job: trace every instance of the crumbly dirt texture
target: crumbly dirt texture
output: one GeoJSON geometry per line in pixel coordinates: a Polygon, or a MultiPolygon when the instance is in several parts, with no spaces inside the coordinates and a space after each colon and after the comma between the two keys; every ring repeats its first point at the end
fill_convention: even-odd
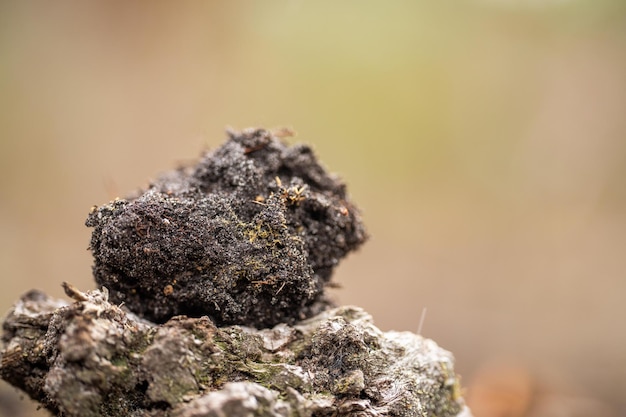
{"type": "Polygon", "coordinates": [[[24,392],[58,417],[383,417],[472,417],[463,402],[451,354],[426,338],[407,332],[383,332],[374,326],[371,317],[357,306],[333,308],[323,293],[339,260],[364,242],[366,234],[358,211],[346,196],[345,185],[322,168],[306,145],[287,146],[267,130],[252,129],[230,134],[230,139],[220,148],[205,155],[196,165],[168,172],[137,195],[94,208],[86,221],[93,230],[90,246],[95,259],[93,273],[101,289],[85,293],[67,283],[62,283],[71,304],[32,289],[15,304],[2,323],[0,377],[24,392]]]}
{"type": "Polygon", "coordinates": [[[435,417],[470,416],[461,399],[458,379],[454,372],[452,355],[429,340],[408,332],[383,332],[374,326],[369,315],[358,307],[342,307],[329,310],[294,325],[280,324],[270,329],[259,330],[243,326],[218,327],[208,317],[196,318],[178,316],[161,325],[144,320],[108,301],[108,293],[98,290],[83,293],[67,285],[65,291],[77,301],[70,303],[52,299],[37,291],[31,291],[15,304],[3,323],[0,376],[27,393],[55,415],[66,417],[241,417],[402,416],[435,417]]]}
{"type": "Polygon", "coordinates": [[[365,242],[366,233],[357,208],[348,200],[345,185],[336,177],[327,173],[316,159],[310,147],[303,145],[288,146],[270,132],[262,129],[249,129],[241,132],[230,132],[229,140],[221,147],[207,154],[195,165],[164,174],[145,190],[130,198],[117,200],[93,209],[86,223],[93,231],[90,247],[95,259],[93,271],[97,283],[108,288],[111,300],[150,320],[161,323],[176,315],[208,316],[218,325],[240,324],[258,327],[270,327],[279,323],[292,323],[318,313],[330,305],[323,292],[331,277],[333,269],[346,254],[365,242]]]}

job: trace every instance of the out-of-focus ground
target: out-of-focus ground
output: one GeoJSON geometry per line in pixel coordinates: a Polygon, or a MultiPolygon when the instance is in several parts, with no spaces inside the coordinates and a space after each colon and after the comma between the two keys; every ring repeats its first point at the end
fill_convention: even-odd
{"type": "MultiPolygon", "coordinates": [[[[136,189],[160,172],[197,157],[200,151],[223,142],[225,126],[292,126],[299,134],[293,141],[311,142],[327,166],[347,179],[353,199],[362,207],[372,240],[340,267],[335,278],[344,288],[333,293],[339,302],[365,306],[382,329],[417,330],[423,308],[428,308],[421,333],[453,352],[475,417],[617,416],[626,414],[626,184],[626,3],[620,0],[476,0],[419,2],[327,1],[290,1],[250,2],[1,2],[0,14],[0,309],[4,313],[23,292],[35,287],[62,298],[61,280],[92,289],[89,231],[83,224],[90,207],[136,189]]],[[[27,401],[13,402],[20,395],[3,383],[0,392],[0,416],[46,416],[27,401]]]]}

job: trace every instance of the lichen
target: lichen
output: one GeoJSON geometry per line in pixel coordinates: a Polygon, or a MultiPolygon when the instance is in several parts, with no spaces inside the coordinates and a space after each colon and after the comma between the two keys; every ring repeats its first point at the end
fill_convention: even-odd
{"type": "Polygon", "coordinates": [[[19,313],[30,300],[26,297],[16,304],[5,321],[5,339],[10,347],[3,352],[1,372],[4,377],[16,369],[41,371],[29,374],[32,383],[22,386],[24,390],[58,415],[72,417],[92,416],[149,415],[153,417],[208,415],[243,415],[227,411],[248,409],[253,398],[257,405],[249,416],[330,415],[453,417],[461,411],[463,403],[458,394],[458,379],[454,373],[452,356],[431,341],[410,333],[384,332],[375,327],[369,315],[355,306],[332,309],[292,326],[282,324],[270,329],[257,329],[235,325],[218,328],[207,318],[176,317],[161,325],[146,322],[110,303],[100,291],[92,291],[71,305],[58,308],[60,302],[41,295],[37,301],[50,307],[28,315],[19,313]],[[47,345],[59,347],[34,363],[26,355],[10,355],[10,351],[23,352],[34,345],[47,345]],[[41,324],[54,323],[53,332],[41,324]],[[145,346],[136,341],[148,341],[145,346]]]}

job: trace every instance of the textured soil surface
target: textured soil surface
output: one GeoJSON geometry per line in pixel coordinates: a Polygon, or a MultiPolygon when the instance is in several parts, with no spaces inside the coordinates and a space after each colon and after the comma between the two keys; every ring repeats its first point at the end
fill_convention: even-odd
{"type": "Polygon", "coordinates": [[[318,313],[328,306],[323,287],[330,281],[333,269],[346,254],[364,242],[366,234],[357,209],[348,201],[344,184],[323,169],[308,146],[300,145],[289,147],[266,130],[252,129],[230,135],[230,139],[220,148],[204,156],[197,165],[167,173],[133,198],[117,200],[94,209],[87,219],[87,225],[94,228],[90,247],[95,258],[94,275],[98,284],[108,287],[112,301],[125,304],[130,310],[153,321],[162,322],[176,315],[208,316],[219,325],[234,323],[266,328],[282,322],[291,323],[318,313]]]}
{"type": "Polygon", "coordinates": [[[16,302],[3,323],[0,377],[19,388],[57,416],[68,417],[267,417],[378,416],[471,417],[463,402],[451,354],[423,337],[407,332],[381,332],[362,308],[345,306],[334,309],[323,293],[339,260],[366,241],[366,233],[357,209],[348,199],[344,184],[323,169],[307,145],[288,146],[267,130],[251,129],[232,133],[225,145],[205,155],[197,164],[167,173],[136,194],[92,209],[86,224],[93,229],[90,247],[95,258],[93,274],[101,289],[85,293],[63,282],[70,304],[33,289],[16,302]]]}

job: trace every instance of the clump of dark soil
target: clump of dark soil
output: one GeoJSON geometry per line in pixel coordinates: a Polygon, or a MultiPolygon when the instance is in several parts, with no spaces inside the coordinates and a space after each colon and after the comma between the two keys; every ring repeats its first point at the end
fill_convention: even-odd
{"type": "Polygon", "coordinates": [[[176,315],[200,316],[207,315],[219,325],[238,324],[260,327],[270,327],[278,323],[291,323],[318,313],[330,305],[323,288],[330,282],[333,269],[346,254],[364,242],[366,234],[358,211],[347,198],[345,184],[322,169],[308,145],[288,146],[270,132],[260,128],[232,133],[223,146],[205,155],[195,166],[183,168],[167,173],[134,197],[117,200],[94,209],[85,223],[94,228],[90,246],[95,259],[93,271],[97,282],[109,289],[111,300],[150,320],[163,322],[176,315]]]}

